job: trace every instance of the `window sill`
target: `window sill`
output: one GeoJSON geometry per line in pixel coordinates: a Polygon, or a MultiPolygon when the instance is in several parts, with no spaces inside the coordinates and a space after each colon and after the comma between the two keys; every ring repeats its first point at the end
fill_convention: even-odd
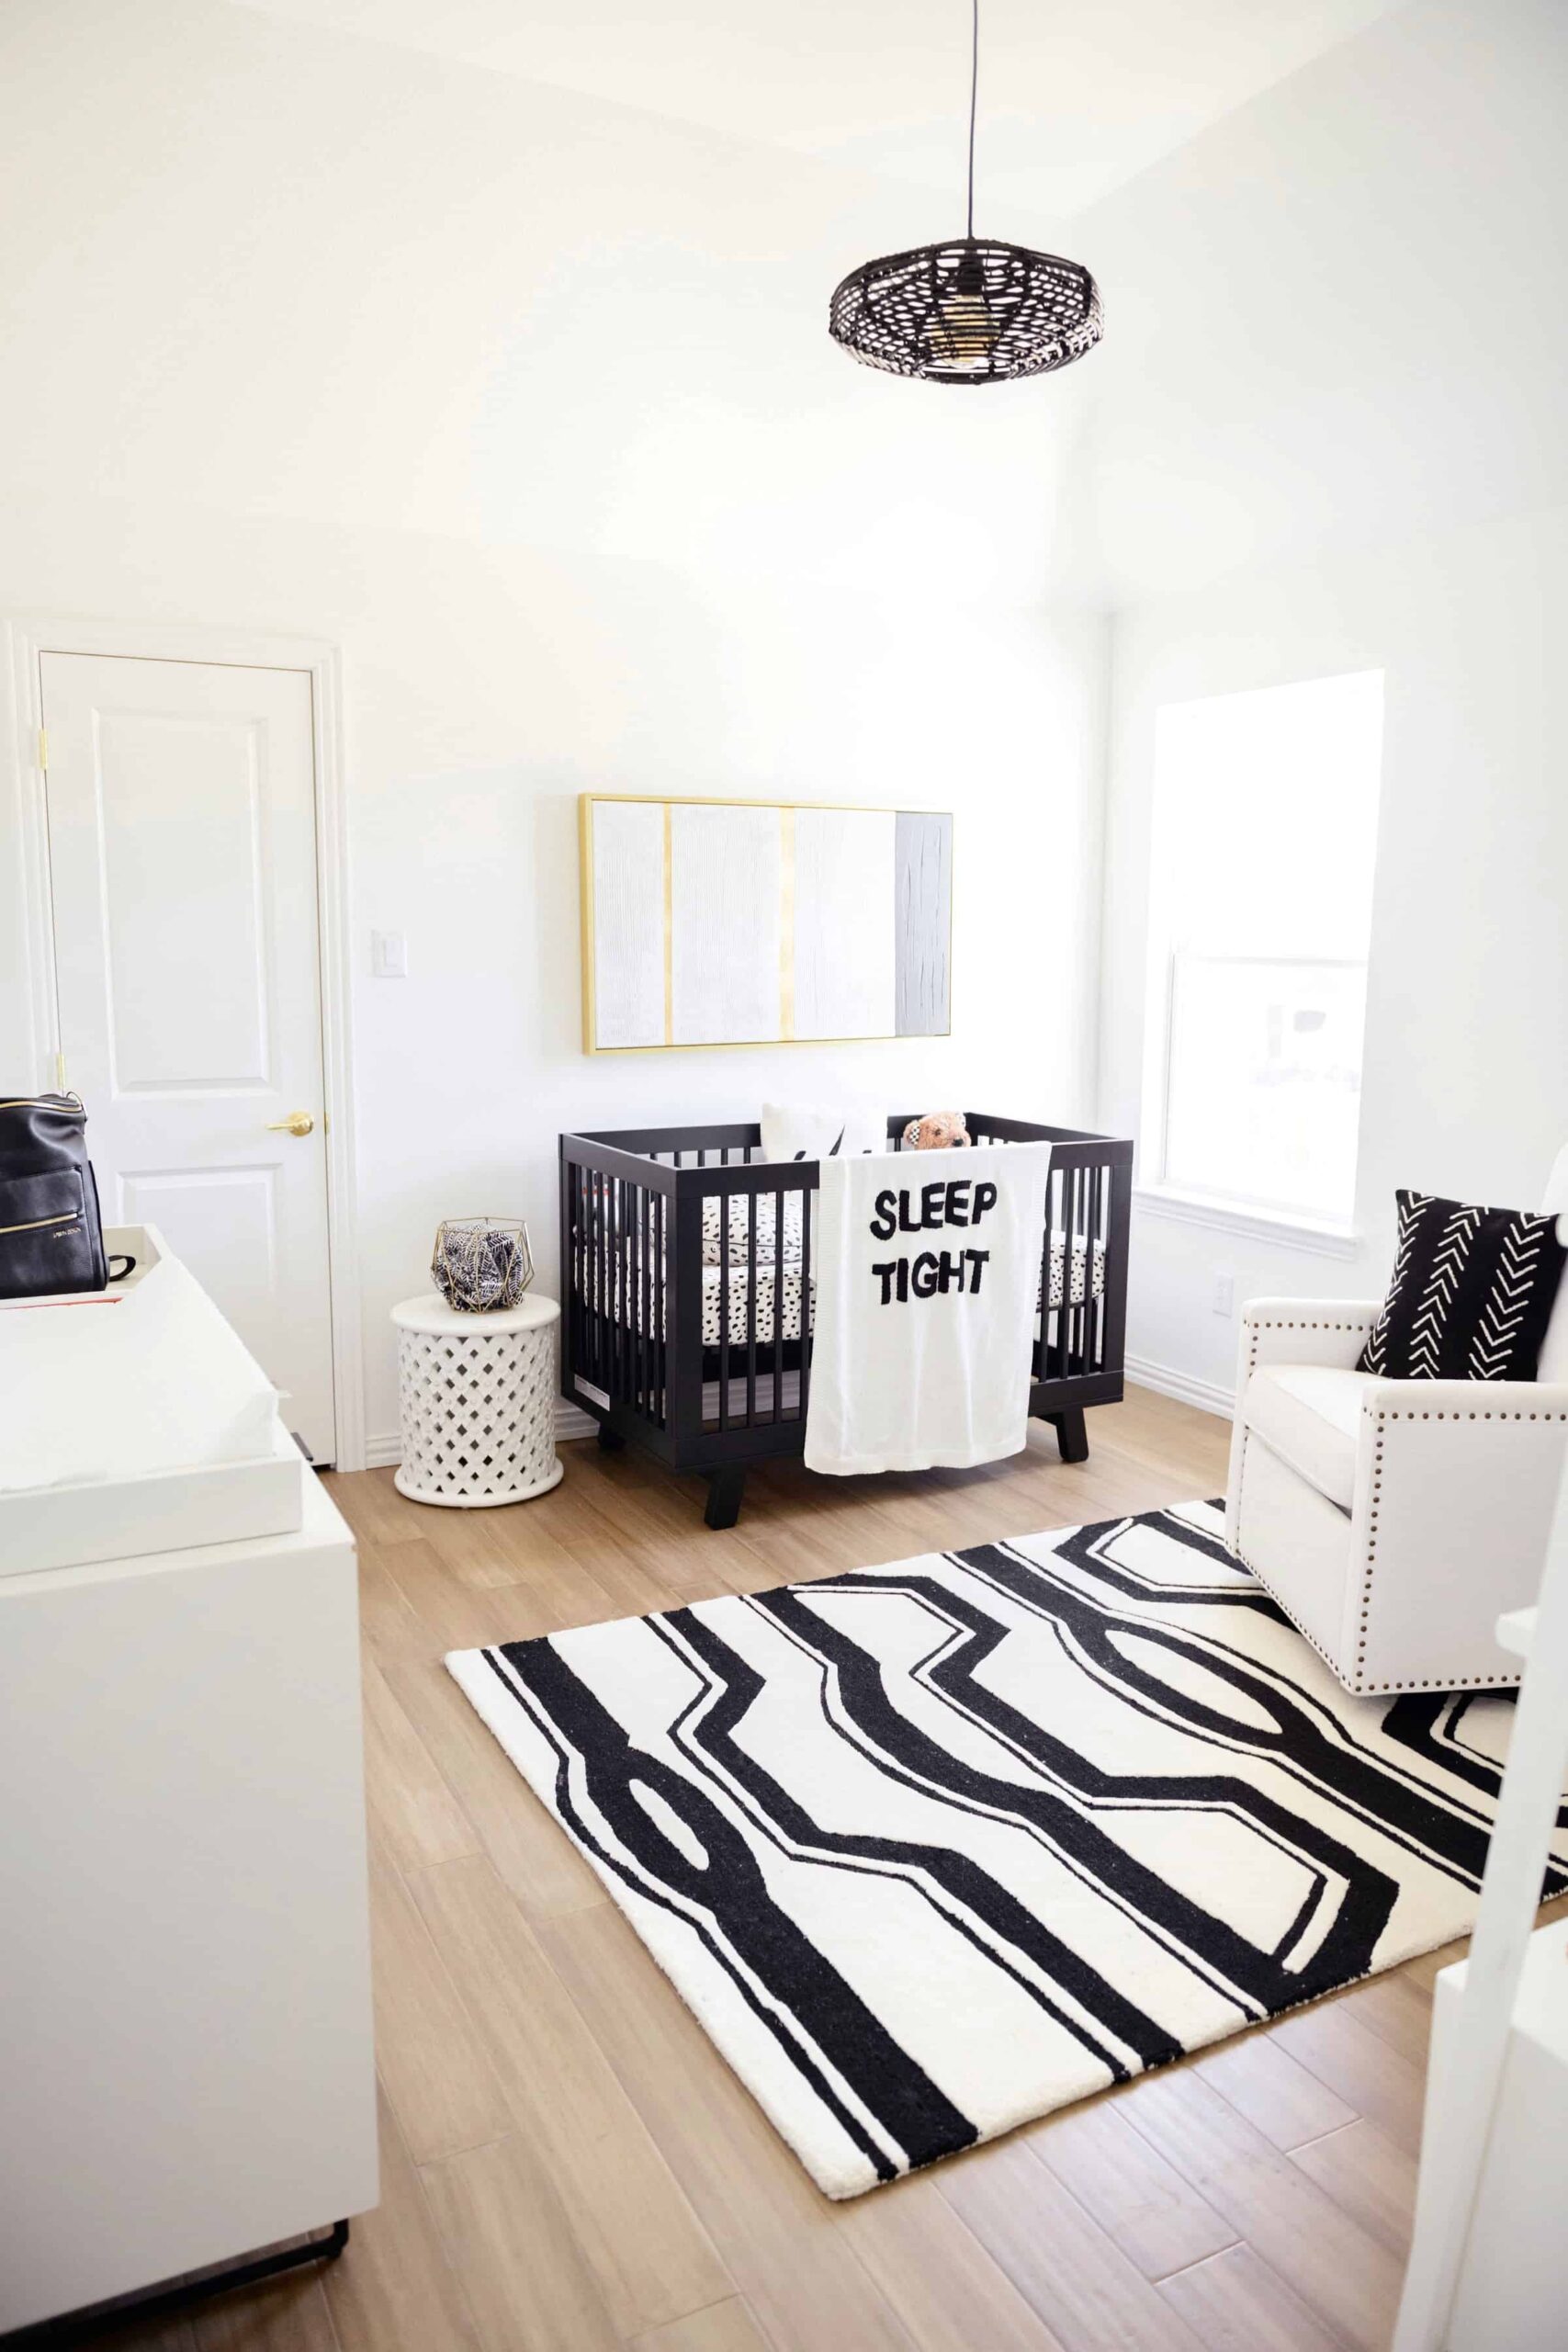
{"type": "Polygon", "coordinates": [[[1134,1193],[1134,1205],[1145,1213],[1173,1221],[1200,1226],[1330,1257],[1350,1259],[1359,1254],[1362,1237],[1348,1227],[1244,1206],[1198,1195],[1155,1188],[1138,1188],[1134,1193]]]}

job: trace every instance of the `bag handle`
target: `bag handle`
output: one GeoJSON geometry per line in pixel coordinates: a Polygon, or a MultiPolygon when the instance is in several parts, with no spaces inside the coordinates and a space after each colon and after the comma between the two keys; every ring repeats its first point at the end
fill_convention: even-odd
{"type": "Polygon", "coordinates": [[[117,1253],[108,1258],[108,1271],[107,1281],[110,1284],[126,1280],[134,1270],[137,1262],[135,1256],[129,1253],[117,1253]],[[114,1270],[117,1265],[122,1265],[122,1271],[117,1273],[114,1270]]]}

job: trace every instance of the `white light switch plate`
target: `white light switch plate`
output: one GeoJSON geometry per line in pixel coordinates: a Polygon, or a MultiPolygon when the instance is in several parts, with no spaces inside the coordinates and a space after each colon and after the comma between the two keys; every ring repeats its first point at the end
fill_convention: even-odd
{"type": "Polygon", "coordinates": [[[399,932],[373,930],[371,933],[371,969],[373,977],[401,978],[407,975],[406,935],[399,932]]]}

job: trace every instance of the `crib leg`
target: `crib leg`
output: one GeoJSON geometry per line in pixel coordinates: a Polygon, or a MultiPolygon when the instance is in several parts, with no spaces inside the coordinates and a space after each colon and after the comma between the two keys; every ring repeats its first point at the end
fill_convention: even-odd
{"type": "Polygon", "coordinates": [[[1065,1408],[1047,1417],[1056,1430],[1060,1458],[1065,1464],[1078,1464],[1089,1460],[1089,1448],[1087,1436],[1084,1408],[1065,1408]]]}
{"type": "Polygon", "coordinates": [[[746,1474],[744,1466],[726,1465],[710,1473],[710,1491],[705,1513],[705,1523],[712,1530],[726,1530],[736,1526],[741,1507],[746,1474]]]}
{"type": "Polygon", "coordinates": [[[625,1449],[626,1442],[624,1436],[613,1430],[607,1423],[600,1422],[597,1429],[597,1442],[600,1449],[608,1453],[617,1453],[625,1449]]]}

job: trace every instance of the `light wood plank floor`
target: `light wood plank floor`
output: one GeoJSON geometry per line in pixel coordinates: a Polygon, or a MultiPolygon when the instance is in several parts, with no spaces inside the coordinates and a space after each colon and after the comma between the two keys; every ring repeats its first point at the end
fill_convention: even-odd
{"type": "Polygon", "coordinates": [[[383,1471],[329,1481],[361,1544],[376,1981],[382,2107],[383,2199],[333,2269],[218,2301],[163,2327],[126,2322],[94,2341],[143,2352],[1377,2352],[1388,2342],[1410,2222],[1432,1982],[1441,1952],[846,2206],[821,2199],[443,1670],[444,1651],[1222,1491],[1229,1428],[1212,1417],[1136,1390],[1124,1405],[1090,1413],[1090,1461],[1062,1466],[1050,1431],[1034,1430],[1025,1455],[980,1472],[828,1482],[791,1464],[752,1479],[738,1530],[705,1530],[700,1481],[671,1479],[640,1457],[571,1445],[564,1483],[539,1501],[498,1513],[451,1513],[407,1504],[383,1471]]]}

